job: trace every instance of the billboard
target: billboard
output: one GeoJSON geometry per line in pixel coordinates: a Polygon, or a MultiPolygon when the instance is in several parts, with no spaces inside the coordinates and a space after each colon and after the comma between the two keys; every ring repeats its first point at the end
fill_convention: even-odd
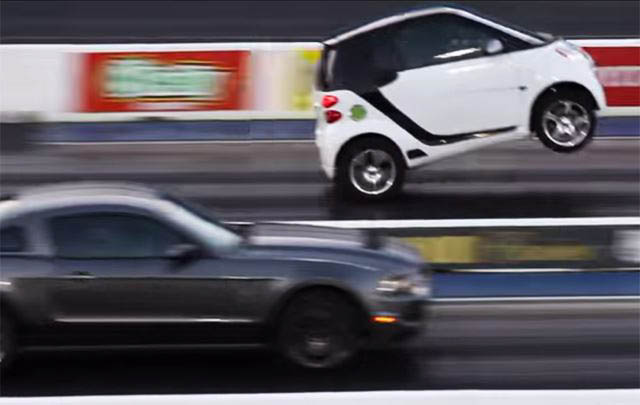
{"type": "MultiPolygon", "coordinates": [[[[159,44],[61,45],[0,45],[0,112],[29,112],[37,121],[54,122],[99,122],[136,120],[147,117],[190,120],[245,119],[315,119],[312,107],[314,69],[320,57],[322,43],[237,43],[159,44]]],[[[603,116],[638,116],[640,112],[640,39],[584,39],[571,41],[591,54],[597,65],[596,72],[607,96],[607,106],[601,112],[603,116]]]]}
{"type": "Polygon", "coordinates": [[[321,50],[317,47],[308,49],[300,48],[274,50],[270,49],[253,51],[252,56],[253,109],[263,111],[312,111],[313,97],[313,81],[316,65],[321,55],[321,50]]]}
{"type": "Polygon", "coordinates": [[[236,110],[245,109],[245,92],[249,51],[234,51],[114,52],[87,53],[82,55],[80,98],[79,112],[122,112],[169,111],[236,110]]]}
{"type": "Polygon", "coordinates": [[[604,89],[608,107],[635,107],[640,106],[640,48],[637,46],[583,46],[584,50],[590,54],[596,63],[598,78],[604,89]]]}

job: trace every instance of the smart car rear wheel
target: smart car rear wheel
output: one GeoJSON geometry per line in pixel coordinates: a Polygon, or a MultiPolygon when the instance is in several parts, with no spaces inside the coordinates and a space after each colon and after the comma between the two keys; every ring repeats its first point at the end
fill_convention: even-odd
{"type": "Polygon", "coordinates": [[[357,309],[344,297],[336,292],[319,289],[314,291],[305,292],[295,297],[286,307],[280,320],[277,337],[277,344],[280,351],[287,359],[297,365],[307,368],[332,368],[342,365],[354,356],[360,349],[362,335],[357,309]]]}
{"type": "Polygon", "coordinates": [[[379,199],[389,197],[397,193],[401,190],[404,181],[405,165],[397,149],[390,142],[374,138],[367,140],[363,140],[348,146],[338,162],[336,181],[339,190],[344,194],[351,197],[357,197],[369,199],[379,199]]]}
{"type": "Polygon", "coordinates": [[[580,93],[562,92],[547,96],[540,104],[535,113],[534,129],[537,135],[544,145],[557,152],[570,153],[580,149],[590,142],[593,136],[596,124],[596,120],[592,103],[589,98],[580,93]]]}

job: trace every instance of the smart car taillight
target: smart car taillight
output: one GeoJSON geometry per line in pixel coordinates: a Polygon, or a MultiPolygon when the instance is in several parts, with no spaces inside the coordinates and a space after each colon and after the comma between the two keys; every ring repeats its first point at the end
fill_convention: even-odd
{"type": "Polygon", "coordinates": [[[339,99],[335,96],[331,95],[324,95],[322,102],[323,107],[328,108],[332,107],[333,106],[338,103],[339,99]]]}
{"type": "Polygon", "coordinates": [[[326,111],[325,112],[325,118],[327,123],[333,123],[341,119],[342,115],[339,111],[333,110],[328,110],[326,111]]]}

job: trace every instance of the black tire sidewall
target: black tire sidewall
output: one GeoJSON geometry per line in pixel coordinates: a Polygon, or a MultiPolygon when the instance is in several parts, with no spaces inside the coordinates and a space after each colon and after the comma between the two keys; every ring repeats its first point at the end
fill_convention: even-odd
{"type": "Polygon", "coordinates": [[[10,317],[3,315],[2,314],[0,322],[0,335],[1,333],[0,343],[4,352],[4,357],[0,363],[0,367],[2,371],[6,371],[10,364],[12,363],[15,356],[15,349],[16,345],[15,332],[14,325],[10,317]]]}
{"type": "Polygon", "coordinates": [[[597,124],[597,120],[594,109],[593,103],[587,95],[578,92],[562,91],[557,92],[546,96],[540,101],[534,112],[534,124],[533,128],[538,138],[547,148],[560,153],[571,153],[582,149],[592,141],[597,124]],[[544,132],[542,116],[550,105],[559,100],[568,100],[580,104],[587,112],[591,121],[591,126],[589,132],[584,140],[580,144],[573,146],[566,146],[560,145],[551,140],[544,132]]]}
{"type": "Polygon", "coordinates": [[[344,331],[343,340],[357,339],[360,334],[356,308],[347,300],[339,294],[329,291],[316,291],[304,292],[292,299],[285,308],[278,322],[276,346],[281,355],[291,364],[300,367],[307,368],[326,369],[340,367],[352,360],[359,351],[360,344],[354,345],[346,356],[333,363],[323,366],[304,364],[297,359],[290,344],[290,328],[294,322],[302,317],[308,316],[312,318],[320,313],[327,313],[337,328],[344,331]]]}
{"type": "Polygon", "coordinates": [[[357,200],[367,200],[371,201],[388,199],[398,195],[402,189],[404,182],[406,169],[406,165],[397,147],[390,141],[378,138],[360,140],[348,146],[339,158],[336,167],[335,186],[338,192],[339,196],[357,200]],[[396,169],[396,176],[393,186],[383,193],[375,195],[366,194],[357,189],[351,182],[349,172],[349,165],[354,156],[366,149],[374,149],[381,150],[389,154],[393,158],[396,169]]]}

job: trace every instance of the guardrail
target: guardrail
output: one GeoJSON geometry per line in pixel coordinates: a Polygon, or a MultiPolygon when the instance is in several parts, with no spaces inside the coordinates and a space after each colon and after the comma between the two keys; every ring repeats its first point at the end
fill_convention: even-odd
{"type": "MultiPolygon", "coordinates": [[[[431,266],[433,273],[433,297],[437,299],[500,297],[640,297],[640,217],[584,217],[580,218],[511,218],[489,219],[388,220],[286,221],[274,221],[273,223],[358,229],[396,238],[413,246],[431,266]]],[[[246,222],[230,222],[244,232],[254,223],[246,222]]]]}
{"type": "MultiPolygon", "coordinates": [[[[504,272],[509,269],[547,269],[640,269],[640,217],[577,217],[573,218],[522,218],[466,219],[402,220],[281,221],[277,223],[369,230],[384,235],[398,238],[414,246],[426,260],[435,266],[450,269],[492,269],[504,272]]],[[[251,223],[235,222],[234,225],[250,225],[251,223]]]]}

